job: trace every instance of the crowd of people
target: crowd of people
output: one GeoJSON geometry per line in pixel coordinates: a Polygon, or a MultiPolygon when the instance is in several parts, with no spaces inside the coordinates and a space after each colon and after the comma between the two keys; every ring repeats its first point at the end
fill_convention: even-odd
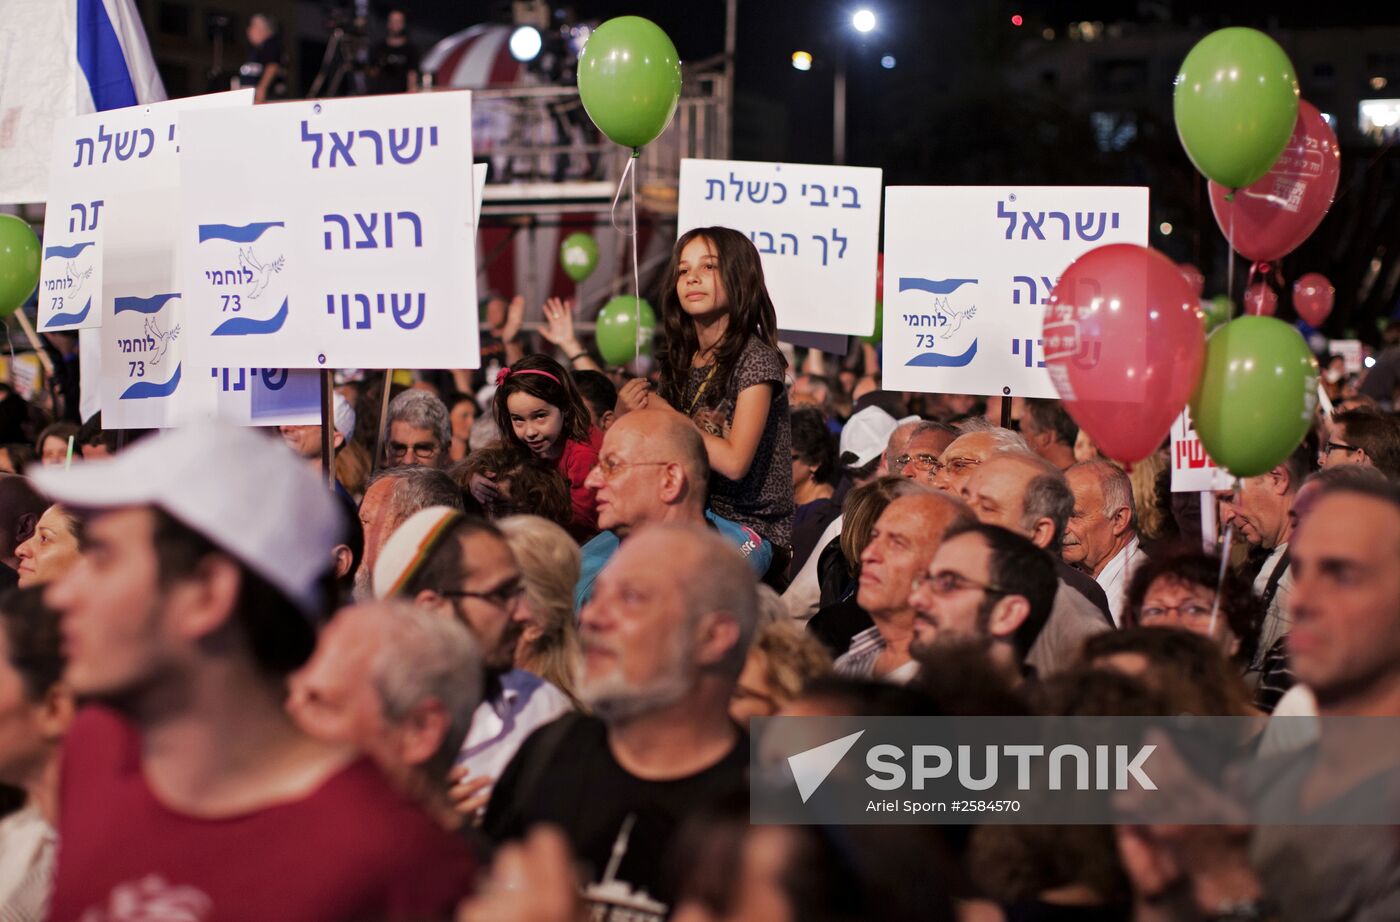
{"type": "MultiPolygon", "coordinates": [[[[749,722],[771,716],[1226,716],[1256,718],[1276,748],[1317,746],[1270,715],[1400,717],[1400,428],[1388,394],[1329,377],[1336,408],[1282,464],[1217,496],[1219,524],[1235,541],[1204,542],[1197,494],[1171,494],[1166,450],[1129,468],[1101,455],[1059,402],[882,391],[875,348],[838,357],[781,346],[758,255],[748,237],[723,227],[682,235],[666,274],[654,368],[606,369],[576,337],[569,305],[550,301],[536,343],[522,330],[523,300],[488,299],[480,371],[422,372],[401,383],[373,373],[343,375],[333,404],[332,458],[323,459],[321,426],[113,433],[55,423],[5,447],[0,494],[0,674],[0,781],[10,788],[0,831],[0,919],[109,920],[316,919],[611,920],[1383,920],[1400,918],[1400,838],[1391,827],[1087,826],[767,826],[748,823],[749,722]]],[[[1318,770],[1356,773],[1322,746],[1318,770]]]]}

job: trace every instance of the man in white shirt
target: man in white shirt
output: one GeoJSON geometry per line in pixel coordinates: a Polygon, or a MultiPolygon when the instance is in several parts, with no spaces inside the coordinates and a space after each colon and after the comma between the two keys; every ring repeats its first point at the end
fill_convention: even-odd
{"type": "Polygon", "coordinates": [[[570,700],[554,685],[526,671],[513,668],[514,654],[529,613],[519,603],[524,591],[521,572],[503,536],[495,526],[447,507],[428,507],[404,522],[385,544],[374,569],[374,591],[377,598],[406,597],[419,606],[464,623],[479,646],[486,677],[485,697],[474,715],[456,764],[467,771],[452,796],[460,813],[475,813],[489,797],[488,788],[533,730],[573,709],[570,700]]]}
{"type": "Polygon", "coordinates": [[[1147,559],[1139,544],[1133,495],[1129,476],[1116,465],[1102,461],[1076,463],[1066,471],[1065,476],[1074,495],[1074,508],[1066,527],[1062,553],[1065,561],[1091,574],[1105,592],[1115,626],[1121,626],[1125,590],[1134,573],[1147,559]]]}

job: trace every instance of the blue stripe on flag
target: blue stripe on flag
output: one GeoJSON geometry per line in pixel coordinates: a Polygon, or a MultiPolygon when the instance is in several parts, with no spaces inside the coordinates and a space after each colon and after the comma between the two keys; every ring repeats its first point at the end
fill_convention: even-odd
{"type": "Polygon", "coordinates": [[[79,64],[88,82],[96,110],[100,111],[136,105],[138,101],[125,56],[107,11],[103,0],[77,0],[76,22],[77,56],[79,64]]]}

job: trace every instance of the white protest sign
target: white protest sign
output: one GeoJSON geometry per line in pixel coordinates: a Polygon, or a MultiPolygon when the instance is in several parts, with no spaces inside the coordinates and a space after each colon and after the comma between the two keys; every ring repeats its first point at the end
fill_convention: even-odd
{"type": "Polygon", "coordinates": [[[1064,269],[1085,252],[1110,243],[1148,243],[1148,189],[1144,187],[985,187],[892,187],[886,190],[882,382],[888,390],[1052,398],[1058,396],[1046,370],[1041,337],[1045,303],[1064,269]]]}
{"type": "Polygon", "coordinates": [[[320,425],[321,418],[320,373],[316,371],[242,367],[213,369],[212,374],[216,380],[217,394],[215,412],[222,419],[239,424],[260,426],[289,425],[320,425]]]}
{"type": "MultiPolygon", "coordinates": [[[[212,401],[195,411],[195,416],[215,415],[223,420],[239,424],[261,426],[294,425],[320,425],[321,418],[320,372],[307,369],[247,368],[210,368],[215,389],[212,401]]],[[[473,226],[479,225],[481,200],[489,165],[482,163],[472,167],[475,196],[473,200],[473,226]]]]}
{"type": "Polygon", "coordinates": [[[1346,374],[1359,374],[1364,368],[1364,347],[1362,342],[1356,339],[1344,340],[1329,340],[1329,355],[1340,355],[1344,361],[1344,370],[1346,374]]]}
{"type": "Polygon", "coordinates": [[[1209,456],[1193,427],[1188,406],[1172,424],[1170,448],[1171,460],[1171,492],[1196,492],[1233,489],[1234,478],[1228,471],[1217,466],[1209,456]]]}
{"type": "Polygon", "coordinates": [[[682,159],[680,173],[678,233],[698,227],[727,226],[751,237],[760,253],[766,284],[776,308],[779,329],[845,335],[869,335],[874,329],[882,170],[871,168],[761,162],[682,159]]]}
{"type": "MultiPolygon", "coordinates": [[[[177,216],[180,196],[178,162],[182,136],[176,126],[181,113],[196,110],[231,112],[248,109],[252,95],[246,90],[99,113],[74,120],[85,123],[91,134],[73,139],[75,172],[94,194],[87,210],[88,225],[98,212],[94,202],[102,200],[99,221],[102,242],[100,392],[104,429],[161,428],[177,425],[183,419],[185,395],[201,388],[179,388],[183,378],[197,377],[185,363],[186,335],[177,246],[177,216]]],[[[51,182],[51,196],[64,186],[51,182]]]]}
{"type": "Polygon", "coordinates": [[[206,367],[365,368],[472,368],[479,364],[475,283],[470,93],[443,93],[282,104],[237,112],[191,113],[181,122],[183,196],[181,241],[191,346],[206,367]]]}
{"type": "Polygon", "coordinates": [[[194,108],[213,108],[252,104],[251,90],[157,103],[66,118],[56,122],[51,150],[37,329],[44,332],[100,327],[105,286],[113,283],[124,290],[149,283],[169,282],[175,228],[171,219],[176,203],[178,171],[177,113],[194,108]]]}

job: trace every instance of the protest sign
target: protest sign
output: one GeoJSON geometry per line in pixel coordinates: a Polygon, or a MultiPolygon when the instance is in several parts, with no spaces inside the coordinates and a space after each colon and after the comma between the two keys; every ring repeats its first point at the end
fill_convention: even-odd
{"type": "Polygon", "coordinates": [[[1191,422],[1188,406],[1172,425],[1170,446],[1171,464],[1171,492],[1194,492],[1226,490],[1233,488],[1234,478],[1228,471],[1217,466],[1207,453],[1191,422]]]}
{"type": "Polygon", "coordinates": [[[62,180],[52,180],[46,238],[51,227],[65,235],[82,222],[90,230],[97,229],[101,266],[101,292],[86,319],[64,325],[71,330],[90,320],[100,304],[100,399],[104,429],[161,428],[179,424],[184,416],[182,380],[190,376],[185,361],[186,335],[176,248],[179,195],[180,113],[196,110],[232,112],[247,108],[253,96],[248,90],[103,112],[70,120],[87,130],[71,136],[67,154],[56,144],[55,162],[66,161],[62,180]]]}
{"type": "Polygon", "coordinates": [[[191,348],[206,368],[472,368],[479,363],[471,198],[473,194],[469,92],[292,103],[223,113],[191,113],[183,122],[181,244],[191,348]]]}
{"type": "Polygon", "coordinates": [[[51,151],[37,329],[42,332],[100,327],[102,323],[104,291],[112,284],[119,295],[148,295],[169,284],[172,274],[174,227],[171,217],[177,204],[178,164],[177,113],[194,108],[221,108],[251,104],[251,90],[171,101],[66,118],[56,123],[51,151]]]}
{"type": "Polygon", "coordinates": [[[680,171],[678,230],[681,234],[696,227],[725,226],[740,230],[752,239],[760,252],[766,284],[775,306],[781,330],[847,335],[868,335],[874,330],[881,180],[882,170],[870,168],[759,162],[682,159],[680,171]]]}
{"type": "Polygon", "coordinates": [[[1046,370],[1041,339],[1045,303],[1064,269],[1086,252],[1109,243],[1148,243],[1148,190],[1143,187],[988,187],[890,187],[885,204],[883,387],[892,390],[1052,398],[1058,396],[1046,370]]]}

